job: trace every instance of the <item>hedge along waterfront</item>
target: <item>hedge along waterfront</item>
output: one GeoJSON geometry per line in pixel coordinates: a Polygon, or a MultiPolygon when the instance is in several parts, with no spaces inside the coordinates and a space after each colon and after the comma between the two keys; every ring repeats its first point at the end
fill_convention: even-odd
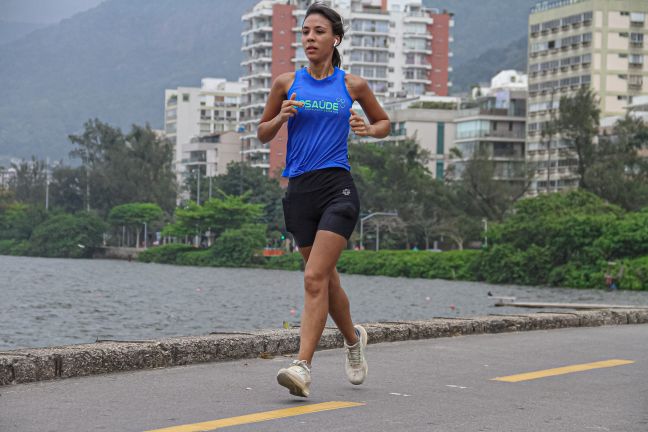
{"type": "MultiPolygon", "coordinates": [[[[521,200],[517,203],[513,214],[489,231],[489,247],[485,249],[441,252],[390,250],[374,251],[343,251],[337,268],[342,273],[399,277],[430,278],[541,286],[557,286],[579,288],[606,288],[606,275],[611,275],[621,289],[648,290],[648,208],[638,212],[627,212],[585,191],[570,191],[521,200]]],[[[237,231],[210,252],[174,245],[151,250],[139,257],[144,260],[190,265],[223,265],[295,270],[304,269],[301,255],[297,253],[276,257],[264,258],[250,249],[261,241],[249,242],[250,232],[237,231]]]]}

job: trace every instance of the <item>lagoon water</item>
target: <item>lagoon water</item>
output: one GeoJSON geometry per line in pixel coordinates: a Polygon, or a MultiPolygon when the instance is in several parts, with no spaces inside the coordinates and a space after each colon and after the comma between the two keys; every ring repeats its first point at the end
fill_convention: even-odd
{"type": "MultiPolygon", "coordinates": [[[[302,273],[276,270],[189,267],[108,260],[79,260],[0,256],[0,350],[94,342],[98,339],[143,340],[174,336],[203,335],[218,331],[242,331],[266,328],[280,328],[284,321],[298,323],[303,300],[302,273]]],[[[355,322],[390,321],[529,312],[525,309],[494,307],[494,300],[486,294],[490,291],[495,296],[513,296],[522,301],[571,302],[648,305],[648,292],[604,291],[494,285],[479,283],[350,275],[342,275],[342,283],[350,298],[353,317],[355,322]]]]}

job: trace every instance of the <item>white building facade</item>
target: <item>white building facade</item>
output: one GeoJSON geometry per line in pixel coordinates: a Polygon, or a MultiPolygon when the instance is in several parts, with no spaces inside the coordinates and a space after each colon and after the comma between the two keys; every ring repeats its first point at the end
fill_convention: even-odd
{"type": "Polygon", "coordinates": [[[576,187],[579,180],[577,172],[578,159],[572,145],[556,135],[550,137],[542,133],[551,119],[557,117],[561,96],[571,96],[582,86],[591,87],[598,96],[601,118],[623,115],[626,107],[636,97],[648,94],[648,69],[646,62],[648,51],[644,41],[647,37],[646,15],[648,11],[648,0],[553,0],[540,2],[533,8],[529,20],[529,55],[528,59],[529,91],[527,123],[527,160],[538,167],[530,194],[559,191],[576,187]]]}
{"type": "MultiPolygon", "coordinates": [[[[175,161],[174,165],[178,184],[183,185],[187,168],[186,161],[192,159],[187,157],[190,148],[200,137],[229,132],[238,132],[241,121],[241,97],[246,84],[242,82],[232,82],[217,78],[206,78],[202,80],[201,87],[181,87],[165,90],[165,133],[174,145],[175,161]]],[[[204,175],[216,175],[217,169],[207,171],[204,175]]]]}
{"type": "MultiPolygon", "coordinates": [[[[329,0],[324,2],[341,13],[348,30],[339,48],[342,58],[342,66],[346,71],[364,77],[381,102],[390,97],[427,94],[446,96],[449,87],[450,29],[454,24],[451,14],[424,8],[421,0],[329,0]]],[[[256,128],[261,116],[273,81],[282,73],[295,71],[306,64],[307,60],[301,45],[301,25],[311,0],[262,0],[241,17],[244,23],[242,50],[245,56],[242,66],[246,72],[243,78],[249,85],[243,96],[243,151],[247,161],[253,166],[262,168],[271,176],[277,175],[285,159],[287,133],[284,127],[270,143],[261,144],[256,137],[256,128]]]]}

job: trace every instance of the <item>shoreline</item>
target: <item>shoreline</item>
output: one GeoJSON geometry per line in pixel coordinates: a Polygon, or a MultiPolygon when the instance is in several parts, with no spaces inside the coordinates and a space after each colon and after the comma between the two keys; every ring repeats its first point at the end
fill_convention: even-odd
{"type": "MultiPolygon", "coordinates": [[[[299,346],[299,329],[282,329],[247,332],[225,332],[203,336],[183,337],[141,341],[99,341],[95,343],[42,348],[20,349],[0,352],[0,386],[109,373],[261,357],[266,358],[274,356],[297,353],[299,346]]],[[[508,314],[457,318],[435,318],[430,320],[365,323],[371,344],[378,343],[470,335],[611,325],[648,324],[648,309],[605,309],[590,311],[508,314]]],[[[342,336],[337,330],[326,328],[321,338],[318,350],[341,348],[343,344],[342,336]]]]}

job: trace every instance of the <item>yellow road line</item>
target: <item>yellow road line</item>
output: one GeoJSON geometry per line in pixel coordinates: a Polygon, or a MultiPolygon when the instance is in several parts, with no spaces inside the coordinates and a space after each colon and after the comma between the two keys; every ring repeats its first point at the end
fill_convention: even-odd
{"type": "Polygon", "coordinates": [[[590,363],[573,365],[551,369],[532,372],[502,377],[493,378],[492,380],[507,382],[517,382],[530,380],[553,376],[561,375],[576,372],[585,371],[595,369],[612,367],[631,364],[635,361],[615,359],[610,360],[590,363]]]}
{"type": "Polygon", "coordinates": [[[282,409],[257,413],[235,417],[227,418],[204,422],[170,427],[146,431],[147,432],[201,432],[210,431],[231,426],[239,425],[264,421],[330,410],[361,406],[366,405],[362,403],[333,401],[323,403],[304,405],[292,408],[282,409]]]}

